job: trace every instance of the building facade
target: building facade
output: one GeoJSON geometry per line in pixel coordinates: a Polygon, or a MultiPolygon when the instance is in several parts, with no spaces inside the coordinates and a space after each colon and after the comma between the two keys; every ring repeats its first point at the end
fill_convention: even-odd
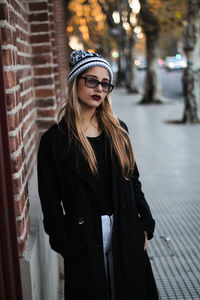
{"type": "Polygon", "coordinates": [[[66,7],[65,2],[61,0],[0,0],[0,26],[5,96],[7,107],[7,117],[13,188],[19,254],[21,267],[22,283],[24,299],[32,300],[55,300],[51,290],[56,289],[58,273],[57,268],[58,262],[57,255],[49,249],[47,237],[44,233],[42,223],[42,215],[37,190],[36,163],[38,142],[42,132],[55,122],[59,110],[65,100],[69,50],[67,45],[65,25],[66,21],[65,13],[66,7]],[[53,279],[50,273],[55,273],[53,279]]]}

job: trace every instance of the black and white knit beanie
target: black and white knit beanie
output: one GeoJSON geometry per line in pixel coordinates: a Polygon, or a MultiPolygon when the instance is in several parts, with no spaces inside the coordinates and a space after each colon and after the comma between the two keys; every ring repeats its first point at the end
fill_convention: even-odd
{"type": "Polygon", "coordinates": [[[96,66],[100,66],[105,68],[108,70],[110,77],[110,81],[112,84],[113,78],[113,73],[110,65],[101,55],[87,51],[81,50],[76,50],[71,53],[70,62],[70,72],[68,78],[68,87],[74,79],[80,74],[87,69],[96,66]]]}

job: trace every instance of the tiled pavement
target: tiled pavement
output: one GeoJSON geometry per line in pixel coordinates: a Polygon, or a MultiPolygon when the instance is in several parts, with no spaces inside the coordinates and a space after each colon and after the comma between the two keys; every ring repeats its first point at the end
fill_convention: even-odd
{"type": "MultiPolygon", "coordinates": [[[[140,173],[143,186],[143,190],[150,205],[153,215],[156,220],[156,228],[154,240],[150,241],[148,249],[161,300],[194,300],[200,300],[200,125],[183,125],[170,123],[169,121],[180,120],[183,112],[183,104],[177,101],[166,101],[164,105],[143,106],[137,104],[141,96],[128,94],[122,89],[113,91],[112,98],[112,104],[115,114],[121,119],[127,123],[133,144],[135,156],[140,173]]],[[[60,300],[63,299],[63,282],[61,282],[60,296],[60,300]]]]}

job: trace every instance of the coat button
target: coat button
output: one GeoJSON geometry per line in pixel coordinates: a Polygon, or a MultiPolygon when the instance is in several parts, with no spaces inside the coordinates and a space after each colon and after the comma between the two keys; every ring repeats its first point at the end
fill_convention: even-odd
{"type": "Polygon", "coordinates": [[[122,208],[125,209],[126,208],[126,204],[124,203],[122,203],[122,208]]]}
{"type": "Polygon", "coordinates": [[[84,224],[84,220],[81,216],[78,221],[79,226],[80,225],[84,224]]]}

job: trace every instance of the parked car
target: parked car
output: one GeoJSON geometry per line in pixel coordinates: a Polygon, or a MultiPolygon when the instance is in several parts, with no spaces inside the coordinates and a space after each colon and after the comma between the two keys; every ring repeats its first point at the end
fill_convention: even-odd
{"type": "Polygon", "coordinates": [[[165,59],[164,64],[164,68],[168,71],[181,70],[185,68],[186,68],[187,64],[185,59],[182,57],[178,58],[175,56],[167,56],[165,59]]]}
{"type": "MultiPolygon", "coordinates": [[[[135,64],[138,70],[146,70],[148,66],[147,64],[147,60],[143,58],[138,58],[135,60],[135,64]]],[[[159,67],[163,67],[163,63],[164,63],[163,59],[160,58],[156,61],[158,61],[158,65],[159,67]]]]}
{"type": "Polygon", "coordinates": [[[135,60],[135,64],[138,70],[143,70],[147,69],[147,63],[146,59],[140,58],[139,58],[135,60]]]}

